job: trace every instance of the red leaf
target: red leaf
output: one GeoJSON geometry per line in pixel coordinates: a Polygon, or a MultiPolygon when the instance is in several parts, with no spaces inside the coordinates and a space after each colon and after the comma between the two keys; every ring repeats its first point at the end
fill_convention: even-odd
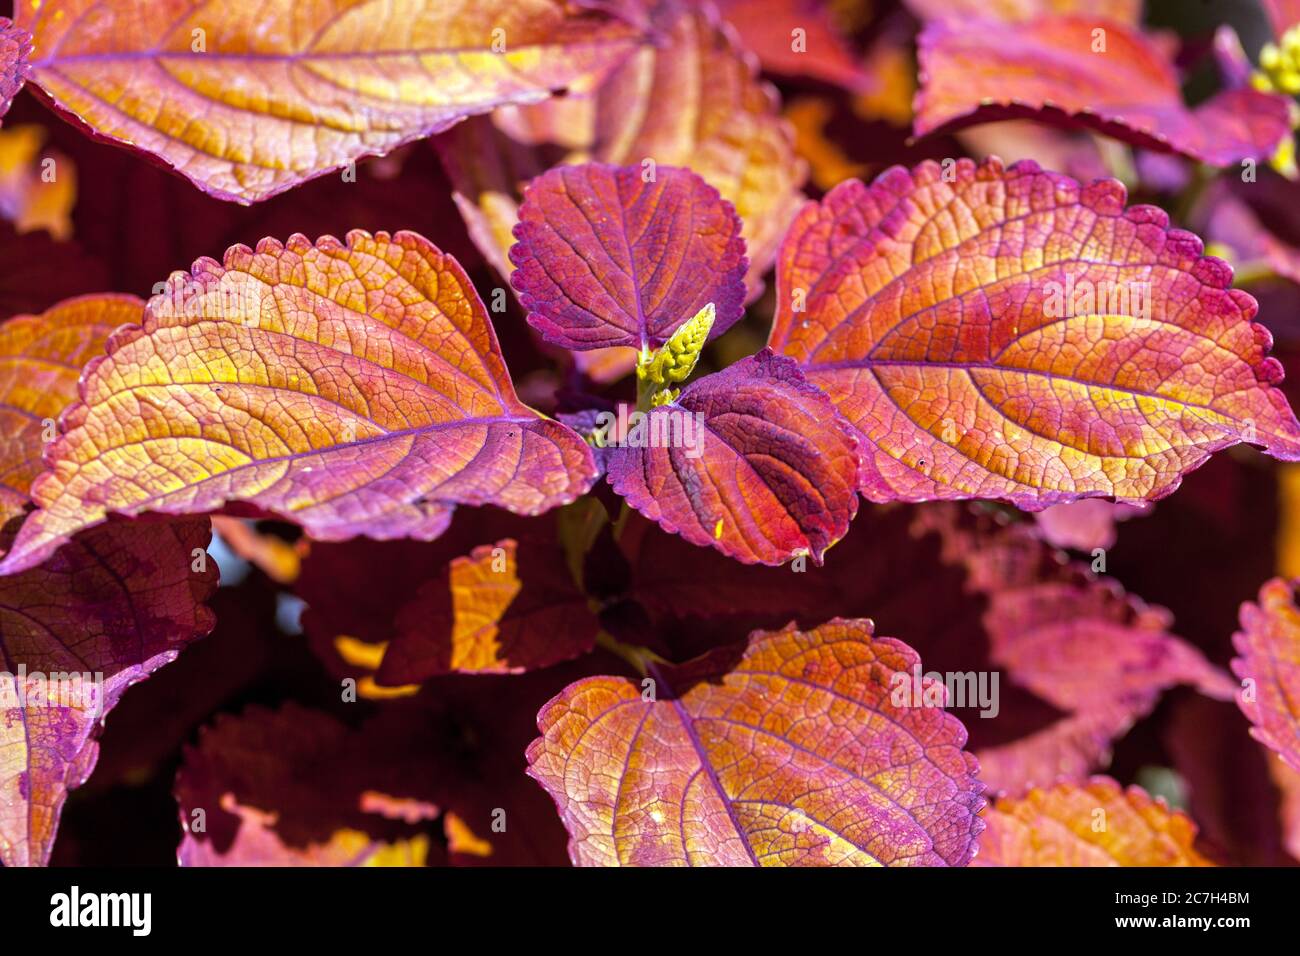
{"type": "Polygon", "coordinates": [[[608,473],[611,486],[641,513],[696,545],[713,547],[746,563],[781,564],[804,553],[819,564],[827,548],[843,537],[856,510],[856,442],[823,393],[809,385],[791,362],[765,350],[689,385],[675,402],[653,408],[643,422],[641,447],[633,436],[608,451],[608,473]],[[681,438],[654,443],[653,435],[681,438]]]}
{"type": "Polygon", "coordinates": [[[94,766],[99,748],[93,737],[126,688],[174,659],[185,645],[210,631],[215,621],[203,603],[217,586],[217,568],[203,551],[210,535],[206,521],[114,523],[77,536],[43,565],[0,580],[0,748],[7,756],[0,770],[0,856],[6,866],[45,864],[68,791],[84,783],[94,766]],[[27,684],[20,700],[20,676],[25,674],[27,684]]]}
{"type": "Polygon", "coordinates": [[[1178,77],[1162,51],[1136,29],[1095,18],[1050,16],[1020,24],[988,20],[930,22],[917,42],[922,84],[916,100],[915,130],[918,136],[986,121],[1019,117],[1042,118],[1096,130],[1151,149],[1179,152],[1212,165],[1227,166],[1245,158],[1267,159],[1291,129],[1286,98],[1248,88],[1228,90],[1192,110],[1184,106],[1178,77]]]}
{"type": "Polygon", "coordinates": [[[939,533],[943,559],[966,567],[969,588],[987,597],[983,625],[988,635],[990,662],[1021,687],[1070,716],[1049,727],[1008,744],[977,750],[984,778],[991,786],[1015,791],[1029,785],[1050,783],[1060,774],[1079,775],[1103,764],[1110,743],[1153,708],[1163,690],[1185,683],[1216,699],[1229,700],[1234,690],[1230,677],[1212,666],[1199,651],[1169,632],[1171,616],[1162,608],[1149,606],[1124,592],[1112,579],[1099,578],[1082,565],[1067,563],[1037,540],[1027,524],[997,528],[994,521],[969,517],[952,506],[933,506],[917,511],[916,527],[939,533]]]}
{"type": "Polygon", "coordinates": [[[14,98],[22,88],[30,72],[29,58],[32,48],[31,37],[27,32],[17,27],[8,18],[0,17],[0,118],[7,112],[14,98]]]}
{"type": "Polygon", "coordinates": [[[641,166],[587,165],[557,168],[531,181],[525,193],[510,258],[518,270],[510,277],[532,324],[547,341],[575,350],[626,346],[644,351],[660,347],[681,324],[710,303],[715,305],[714,337],[729,328],[743,314],[745,259],[740,221],[733,207],[699,176],[685,169],[658,167],[647,184],[641,166]]]}
{"type": "Polygon", "coordinates": [[[858,61],[858,57],[835,23],[835,12],[817,0],[719,0],[717,5],[721,13],[737,30],[745,47],[757,54],[766,71],[796,77],[809,77],[859,92],[870,90],[871,82],[858,61]],[[794,46],[796,35],[803,41],[799,47],[794,46]]]}

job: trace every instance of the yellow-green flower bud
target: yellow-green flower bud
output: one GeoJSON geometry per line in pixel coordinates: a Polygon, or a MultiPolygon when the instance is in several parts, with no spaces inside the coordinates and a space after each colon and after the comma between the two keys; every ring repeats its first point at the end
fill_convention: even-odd
{"type": "MultiPolygon", "coordinates": [[[[640,380],[652,386],[656,395],[669,385],[684,381],[693,371],[716,318],[715,306],[710,302],[692,318],[680,326],[659,350],[642,357],[638,364],[637,373],[640,380]]],[[[661,404],[672,399],[656,401],[652,398],[652,404],[661,404]]]]}
{"type": "Polygon", "coordinates": [[[1260,69],[1252,75],[1251,82],[1256,89],[1266,92],[1274,92],[1292,96],[1300,95],[1300,24],[1288,29],[1276,43],[1265,44],[1260,53],[1259,63],[1260,69]]]}

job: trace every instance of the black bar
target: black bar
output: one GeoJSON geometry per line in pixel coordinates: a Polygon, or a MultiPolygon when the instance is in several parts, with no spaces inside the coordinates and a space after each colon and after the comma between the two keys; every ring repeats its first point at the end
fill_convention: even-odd
{"type": "Polygon", "coordinates": [[[149,939],[181,944],[226,945],[252,942],[339,943],[351,939],[377,947],[414,933],[441,948],[466,933],[481,946],[510,938],[549,948],[604,940],[601,947],[640,937],[650,947],[655,937],[699,941],[715,937],[732,947],[746,937],[775,944],[776,934],[792,931],[829,942],[842,935],[869,951],[877,942],[910,938],[919,945],[942,945],[959,937],[976,946],[1022,941],[1049,945],[1095,938],[1182,942],[1190,935],[1231,943],[1256,930],[1277,935],[1293,926],[1298,870],[1234,869],[882,870],[851,872],[816,870],[529,870],[447,869],[274,869],[74,869],[0,870],[0,905],[5,953],[22,951],[8,945],[30,938],[141,943],[131,927],[51,926],[58,893],[70,897],[74,884],[84,908],[87,894],[149,893],[149,939]],[[1132,919],[1153,921],[1147,925],[1118,925],[1132,919]]]}

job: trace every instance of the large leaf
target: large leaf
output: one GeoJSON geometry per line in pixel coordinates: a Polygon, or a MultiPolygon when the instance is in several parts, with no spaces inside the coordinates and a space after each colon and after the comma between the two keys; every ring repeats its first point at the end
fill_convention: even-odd
{"type": "Polygon", "coordinates": [[[0,813],[0,857],[6,866],[46,863],[67,792],[85,782],[95,764],[99,748],[93,737],[126,688],[175,658],[184,645],[210,631],[215,619],[203,603],[217,586],[217,568],[203,550],[210,536],[207,521],[115,523],[79,535],[40,567],[0,579],[0,813]]]}
{"type": "Polygon", "coordinates": [[[1282,579],[1273,579],[1262,586],[1257,603],[1246,602],[1241,609],[1241,631],[1234,636],[1234,644],[1240,656],[1232,661],[1233,672],[1244,682],[1237,698],[1240,707],[1252,723],[1251,735],[1278,753],[1293,769],[1300,770],[1300,611],[1297,607],[1292,584],[1282,579]]]}
{"type": "Polygon", "coordinates": [[[715,308],[714,337],[733,325],[743,312],[745,257],[740,222],[733,207],[693,171],[658,166],[649,182],[641,166],[586,165],[554,169],[532,181],[526,191],[510,257],[517,269],[511,279],[532,324],[547,341],[573,349],[625,346],[643,350],[659,348],[679,326],[712,302],[715,308]]]}
{"type": "Polygon", "coordinates": [[[1001,798],[983,813],[988,827],[981,836],[976,866],[1201,866],[1212,865],[1193,848],[1197,828],[1185,814],[1172,810],[1137,787],[1122,788],[1111,778],[1096,777],[1083,783],[1062,782],[1046,790],[1034,789],[1019,799],[1001,798]]]}
{"type": "Polygon", "coordinates": [[[874,501],[1001,497],[1029,510],[1089,496],[1139,502],[1167,495],[1213,452],[1246,440],[1285,460],[1300,459],[1300,426],[1279,388],[1282,366],[1267,354],[1272,338],[1253,318],[1257,307],[1251,296],[1231,288],[1231,269],[1202,253],[1200,240],[1169,226],[1167,214],[1149,205],[1125,209],[1125,191],[1117,181],[1099,180],[1086,187],[1027,161],[1005,169],[996,159],[979,166],[963,159],[945,169],[934,163],[887,171],[869,187],[850,180],[802,211],[785,239],[778,274],[778,307],[770,345],[798,360],[809,381],[825,390],[863,439],[864,493],[874,501]]]}
{"type": "Polygon", "coordinates": [[[308,4],[287,0],[188,3],[183,0],[52,0],[18,6],[18,25],[31,32],[35,47],[30,77],[58,106],[101,136],[148,151],[216,197],[243,202],[261,200],[325,172],[443,130],[466,117],[504,104],[538,102],[556,89],[587,80],[625,58],[637,44],[638,31],[595,4],[562,0],[485,0],[470,5],[408,0],[321,0],[308,4]]]}
{"type": "Polygon", "coordinates": [[[675,401],[652,408],[637,439],[635,426],[626,440],[607,451],[609,484],[638,511],[695,544],[715,548],[746,563],[782,564],[803,553],[819,564],[827,548],[843,537],[857,509],[857,445],[851,430],[822,393],[808,384],[792,362],[766,350],[692,383],[675,401]]]}
{"type": "Polygon", "coordinates": [[[1061,775],[1083,777],[1108,765],[1111,746],[1156,706],[1165,690],[1185,684],[1218,701],[1231,700],[1236,684],[1175,632],[1168,612],[1124,592],[1110,576],[1095,574],[1045,545],[1028,521],[1009,524],[955,503],[903,508],[868,508],[856,517],[846,537],[827,553],[824,566],[775,568],[742,565],[714,550],[694,547],[634,516],[624,527],[614,556],[597,551],[591,584],[604,602],[603,624],[620,640],[646,645],[670,659],[684,660],[757,629],[779,628],[791,620],[810,626],[823,613],[872,618],[883,632],[903,633],[925,661],[980,680],[949,708],[966,727],[986,785],[1015,793],[1034,783],[1048,784],[1061,775]]]}
{"type": "Polygon", "coordinates": [[[1023,23],[1008,23],[996,20],[935,21],[927,25],[918,42],[921,79],[914,126],[918,135],[986,121],[1026,116],[1047,119],[1097,130],[1152,149],[1178,152],[1214,165],[1227,166],[1244,158],[1267,159],[1290,130],[1287,99],[1247,88],[1224,91],[1193,110],[1184,106],[1178,76],[1161,48],[1134,28],[1088,16],[1049,16],[1023,23]]]}
{"type": "Polygon", "coordinates": [[[121,329],[81,378],[81,401],[64,415],[65,432],[46,452],[47,472],[33,485],[33,498],[41,508],[28,519],[3,566],[5,573],[32,566],[71,532],[98,522],[109,512],[203,513],[240,501],[295,521],[317,539],[338,540],[356,536],[434,538],[445,529],[455,504],[492,504],[521,513],[539,513],[584,493],[595,476],[590,449],[573,431],[523,405],[514,391],[484,306],[459,265],[418,235],[352,232],[345,244],[329,236],[314,245],[301,236],[228,249],[223,263],[199,259],[190,276],[177,272],[147,306],[144,324],[121,329]]]}
{"type": "Polygon", "coordinates": [[[503,109],[490,118],[470,120],[437,140],[473,240],[504,276],[512,270],[507,257],[523,185],[557,161],[571,164],[589,161],[635,166],[650,158],[659,166],[690,168],[721,193],[741,217],[750,263],[748,287],[756,295],[784,231],[797,208],[806,168],[794,154],[792,135],[782,119],[775,90],[759,79],[755,60],[739,48],[711,5],[674,0],[659,0],[651,5],[652,25],[663,35],[660,44],[640,48],[590,93],[557,99],[535,106],[503,109]]]}
{"type": "Polygon", "coordinates": [[[543,735],[528,748],[529,773],[553,795],[571,837],[570,856],[579,865],[966,865],[973,853],[982,798],[974,758],[962,750],[966,735],[960,723],[942,710],[943,687],[919,677],[919,657],[898,640],[873,637],[870,621],[837,619],[811,631],[755,632],[739,654],[724,649],[674,670],[653,667],[648,684],[601,676],[573,683],[539,712],[538,725],[543,735]],[[917,692],[936,706],[896,704],[897,674],[923,681],[917,692]]]}
{"type": "Polygon", "coordinates": [[[0,324],[0,526],[23,513],[29,500],[31,483],[42,471],[41,457],[47,442],[55,438],[54,423],[64,408],[77,398],[77,382],[83,365],[101,353],[111,332],[121,325],[141,320],[144,302],[129,295],[99,295],[69,299],[38,316],[19,316],[0,324]]]}

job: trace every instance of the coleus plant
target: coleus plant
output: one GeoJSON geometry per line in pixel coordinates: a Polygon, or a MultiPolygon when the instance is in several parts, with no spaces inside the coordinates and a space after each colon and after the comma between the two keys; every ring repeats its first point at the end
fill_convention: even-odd
{"type": "MultiPolygon", "coordinates": [[[[97,136],[133,145],[221,201],[260,202],[307,181],[434,133],[473,239],[508,280],[535,336],[582,372],[545,404],[506,367],[504,288],[490,308],[441,235],[359,229],[314,240],[295,230],[223,249],[158,283],[148,299],[96,290],[0,323],[0,389],[5,420],[0,632],[0,855],[7,866],[48,862],[64,800],[96,767],[100,721],[131,683],[223,636],[208,528],[304,602],[307,641],[361,718],[290,700],[221,715],[186,747],[176,783],[183,864],[403,865],[570,861],[579,865],[1201,865],[1231,858],[1231,848],[1205,845],[1187,813],[1101,775],[1113,746],[1174,686],[1239,709],[1295,793],[1300,731],[1289,703],[1300,639],[1292,584],[1277,577],[1242,611],[1231,675],[1175,632],[1172,617],[1107,580],[1103,544],[1089,564],[1066,561],[1043,539],[1090,543],[1094,536],[1017,520],[1020,513],[1100,503],[1143,508],[1170,495],[1215,453],[1245,443],[1284,463],[1300,460],[1300,431],[1267,330],[1227,264],[1113,178],[1084,183],[1035,163],[955,158],[894,167],[801,204],[802,171],[768,90],[714,10],[674,2],[415,4],[400,29],[391,4],[292,5],[113,3],[23,3],[0,31],[5,108],[25,83],[97,136]],[[704,62],[732,81],[697,93],[701,117],[734,110],[739,138],[713,122],[671,131],[647,110],[647,90],[682,89],[704,62]],[[727,351],[720,339],[750,314],[768,321],[767,341],[727,351]],[[100,675],[66,700],[50,675],[100,675]],[[554,137],[566,139],[558,164],[542,158],[554,137]]],[[[1134,77],[1099,72],[1067,98],[1054,89],[983,92],[960,75],[997,85],[996,63],[1060,48],[1062,74],[1096,42],[1090,20],[1020,10],[957,32],[951,16],[919,3],[921,86],[915,122],[919,135],[1009,115],[1042,114],[1219,166],[1273,156],[1291,128],[1282,92],[1243,85],[1189,111],[1161,49],[1116,4],[1102,30],[1134,77]],[[1116,107],[1117,81],[1150,97],[1116,107]]],[[[815,73],[856,93],[866,82],[830,24],[819,24],[836,56],[815,73]]]]}

